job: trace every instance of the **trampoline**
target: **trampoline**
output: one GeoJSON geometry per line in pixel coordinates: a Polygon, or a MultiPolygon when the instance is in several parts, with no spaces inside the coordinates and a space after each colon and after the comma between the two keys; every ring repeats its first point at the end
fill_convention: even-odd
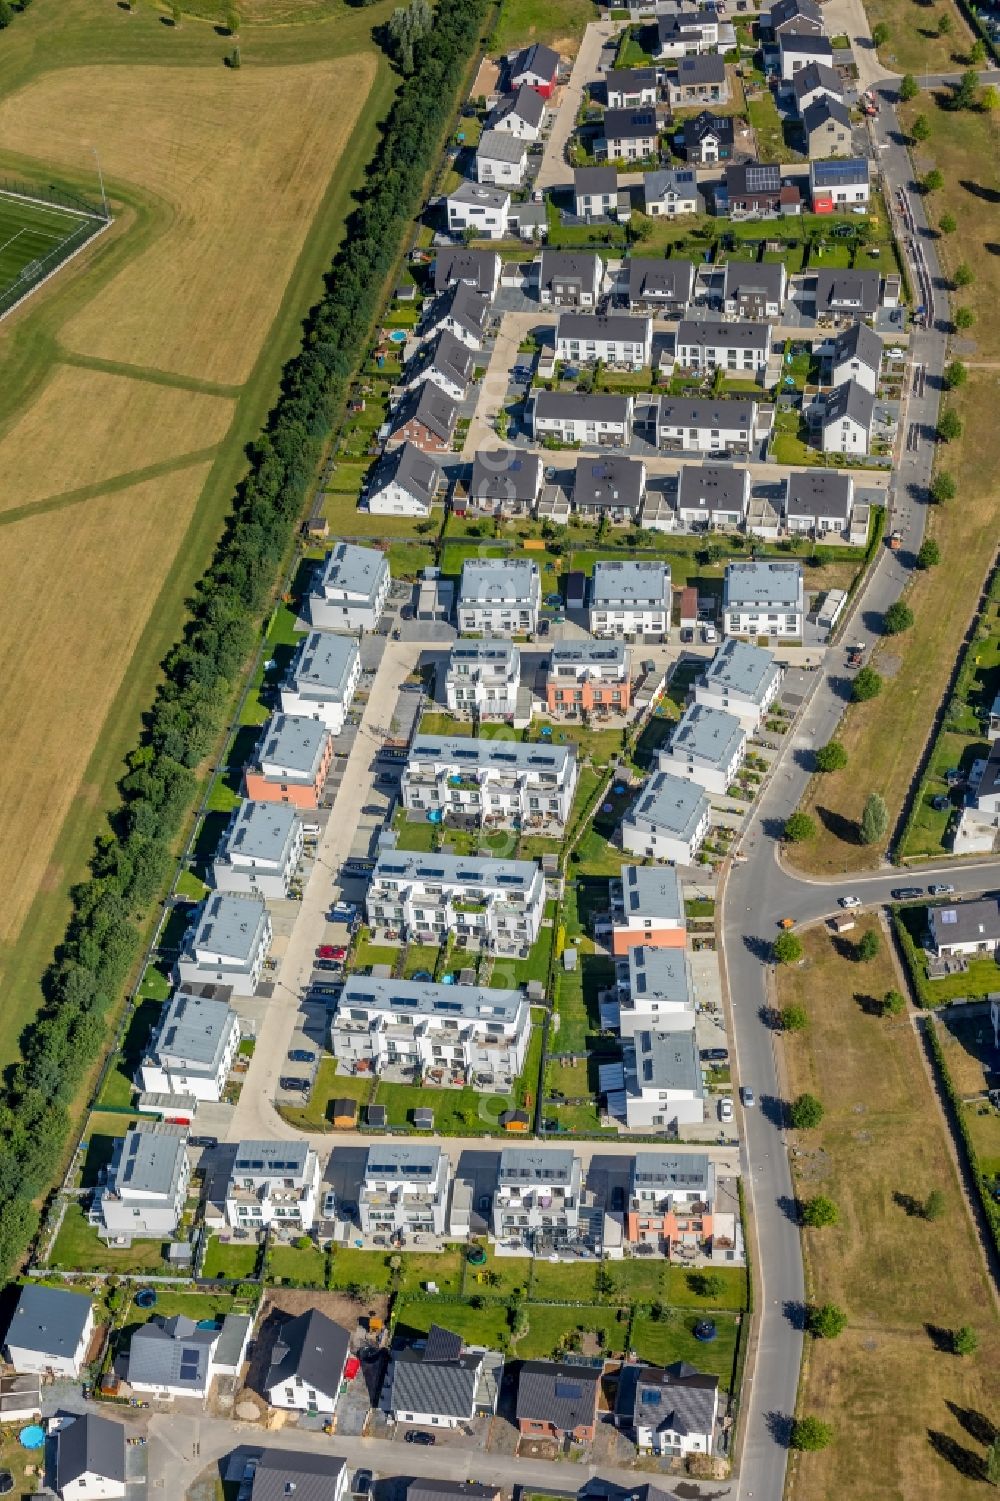
{"type": "Polygon", "coordinates": [[[151,1288],[143,1288],[135,1296],[134,1300],[136,1307],[145,1310],[151,1309],[156,1305],[157,1299],[157,1292],[151,1288]]]}
{"type": "Polygon", "coordinates": [[[716,1326],[714,1322],[710,1320],[699,1321],[694,1327],[693,1334],[696,1340],[707,1343],[715,1340],[717,1333],[716,1326]]]}
{"type": "Polygon", "coordinates": [[[624,784],[615,784],[613,788],[614,794],[617,796],[621,796],[625,794],[626,789],[624,784]]]}

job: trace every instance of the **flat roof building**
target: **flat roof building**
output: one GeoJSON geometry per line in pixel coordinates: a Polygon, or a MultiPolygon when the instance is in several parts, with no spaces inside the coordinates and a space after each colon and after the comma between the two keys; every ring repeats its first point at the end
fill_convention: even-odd
{"type": "Polygon", "coordinates": [[[309,596],[310,621],[317,628],[352,633],[377,629],[389,590],[391,578],[388,560],[379,549],[340,542],[328,555],[320,572],[315,589],[309,596]]]}
{"type": "Polygon", "coordinates": [[[754,733],[778,693],[784,673],[770,651],[731,637],[723,643],[695,686],[695,702],[723,710],[739,720],[747,734],[754,733]]]}
{"type": "Polygon", "coordinates": [[[253,995],[256,991],[272,939],[271,918],[261,896],[224,893],[213,893],[203,903],[194,922],[185,935],[177,960],[177,973],[180,984],[228,984],[237,995],[253,995]]]}
{"type": "Polygon", "coordinates": [[[280,712],[273,715],[265,726],[253,757],[244,770],[244,784],[247,797],[255,801],[267,800],[286,803],[299,808],[314,808],[318,806],[333,755],[333,738],[326,726],[319,719],[280,712]]]}

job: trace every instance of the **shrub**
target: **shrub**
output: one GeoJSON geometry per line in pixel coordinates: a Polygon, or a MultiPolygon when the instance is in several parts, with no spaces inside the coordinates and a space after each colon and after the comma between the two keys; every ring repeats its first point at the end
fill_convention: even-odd
{"type": "Polygon", "coordinates": [[[961,306],[956,309],[954,317],[954,321],[956,329],[963,331],[971,328],[974,322],[974,315],[971,309],[966,306],[961,306]]]}
{"type": "Polygon", "coordinates": [[[914,120],[911,129],[911,135],[914,141],[919,142],[927,141],[931,133],[931,127],[926,115],[920,114],[914,120]]]}
{"type": "Polygon", "coordinates": [[[847,1314],[837,1305],[830,1303],[819,1305],[810,1305],[806,1318],[806,1330],[815,1338],[833,1339],[839,1336],[847,1326],[847,1314]]]}
{"type": "Polygon", "coordinates": [[[938,504],[945,503],[953,499],[958,491],[954,478],[946,471],[939,471],[933,478],[930,489],[930,494],[932,501],[938,504]]]}
{"type": "Polygon", "coordinates": [[[955,1355],[964,1356],[974,1354],[980,1342],[977,1335],[972,1326],[964,1325],[953,1332],[952,1345],[955,1355]]]}
{"type": "Polygon", "coordinates": [[[930,1191],[922,1207],[922,1214],[924,1219],[929,1222],[939,1221],[944,1215],[946,1210],[946,1199],[942,1190],[935,1188],[930,1191]]]}
{"type": "Polygon", "coordinates": [[[957,229],[957,221],[953,215],[949,213],[944,213],[939,221],[939,228],[942,234],[947,235],[953,234],[957,229]]]}
{"type": "Polygon", "coordinates": [[[885,22],[879,22],[872,28],[872,40],[876,48],[881,48],[887,43],[890,37],[890,29],[885,22]]]}
{"type": "Polygon", "coordinates": [[[791,1124],[796,1130],[812,1129],[819,1125],[824,1115],[824,1108],[818,1098],[809,1093],[803,1093],[797,1097],[790,1107],[789,1116],[791,1124]]]}
{"type": "Polygon", "coordinates": [[[934,168],[929,171],[924,178],[922,184],[922,191],[926,194],[930,194],[941,190],[944,185],[944,176],[940,169],[934,168]]]}
{"type": "Polygon", "coordinates": [[[852,687],[851,697],[853,702],[863,702],[875,698],[882,692],[882,678],[871,666],[865,666],[860,669],[855,678],[852,687]]]}
{"type": "Polygon", "coordinates": [[[790,1004],[781,1009],[780,1018],[782,1030],[790,1032],[796,1032],[804,1030],[808,1023],[808,1014],[803,1006],[796,1004],[790,1004]]]}
{"type": "Polygon", "coordinates": [[[953,282],[955,287],[960,289],[969,286],[974,281],[974,275],[969,265],[963,262],[958,265],[953,276],[953,282]]]}
{"type": "Polygon", "coordinates": [[[805,1203],[802,1207],[801,1213],[802,1223],[811,1228],[823,1228],[837,1224],[839,1220],[839,1211],[834,1201],[825,1195],[817,1195],[805,1203]]]}
{"type": "Polygon", "coordinates": [[[816,765],[818,770],[825,773],[831,773],[846,768],[848,761],[848,755],[842,743],[836,740],[832,740],[817,750],[816,755],[816,765]]]}
{"type": "Polygon", "coordinates": [[[899,1015],[905,1010],[906,1004],[905,998],[901,992],[895,989],[891,989],[883,996],[880,1006],[881,1016],[894,1016],[899,1015]]]}
{"type": "Polygon", "coordinates": [[[899,89],[899,96],[902,101],[907,102],[913,99],[919,91],[919,87],[916,78],[911,74],[906,74],[901,78],[899,89]]]}
{"type": "Polygon", "coordinates": [[[831,1425],[814,1416],[809,1415],[793,1420],[789,1440],[790,1448],[804,1452],[815,1452],[826,1448],[833,1439],[833,1429],[831,1425]]]}
{"type": "Polygon", "coordinates": [[[872,792],[866,800],[859,826],[859,834],[862,843],[869,846],[879,843],[887,833],[888,825],[888,811],[884,800],[880,794],[872,792]]]}
{"type": "Polygon", "coordinates": [[[964,385],[967,379],[967,368],[961,360],[952,360],[944,370],[944,382],[947,389],[956,389],[964,385]]]}
{"type": "Polygon", "coordinates": [[[926,570],[940,562],[940,547],[934,539],[927,538],[921,545],[917,555],[917,565],[921,570],[926,570]]]}
{"type": "Polygon", "coordinates": [[[879,955],[881,948],[881,940],[878,931],[874,929],[868,929],[863,935],[856,948],[857,959],[861,962],[872,962],[879,955]]]}
{"type": "Polygon", "coordinates": [[[816,834],[816,824],[810,816],[802,812],[794,812],[786,821],[784,827],[784,839],[791,843],[801,843],[814,839],[816,834]]]}

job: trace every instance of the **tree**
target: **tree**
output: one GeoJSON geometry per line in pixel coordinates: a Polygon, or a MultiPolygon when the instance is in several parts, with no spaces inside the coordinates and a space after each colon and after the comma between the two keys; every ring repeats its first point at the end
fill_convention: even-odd
{"type": "Polygon", "coordinates": [[[881,48],[887,43],[890,37],[890,30],[887,24],[883,22],[879,22],[872,28],[872,39],[876,48],[881,48]]]}
{"type": "Polygon", "coordinates": [[[811,1228],[824,1228],[837,1224],[839,1220],[839,1211],[834,1201],[825,1195],[817,1195],[807,1201],[802,1207],[801,1216],[803,1224],[811,1228]]]}
{"type": "Polygon", "coordinates": [[[784,827],[784,839],[791,843],[799,843],[806,842],[814,838],[816,834],[816,826],[814,820],[808,815],[802,812],[794,812],[786,821],[784,827]]]}
{"type": "Polygon", "coordinates": [[[981,107],[984,112],[991,113],[995,112],[1000,106],[1000,92],[995,85],[989,85],[984,90],[981,99],[981,107]]]}
{"type": "Polygon", "coordinates": [[[857,946],[856,952],[859,962],[871,962],[878,957],[881,946],[881,940],[878,931],[874,929],[868,929],[862,936],[857,946]]]}
{"type": "Polygon", "coordinates": [[[978,104],[979,86],[979,78],[975,69],[968,69],[962,74],[958,85],[951,99],[951,108],[958,110],[971,110],[976,108],[978,104]]]}
{"type": "Polygon", "coordinates": [[[972,284],[974,277],[973,271],[968,264],[963,262],[957,266],[953,277],[953,283],[956,288],[965,288],[972,284]]]}
{"type": "Polygon", "coordinates": [[[938,543],[933,538],[926,538],[918,551],[916,561],[918,568],[925,570],[937,565],[940,561],[940,549],[938,543]]]}
{"type": "Polygon", "coordinates": [[[955,310],[954,321],[956,329],[963,331],[970,329],[973,325],[974,321],[974,315],[972,309],[967,306],[960,306],[955,310]]]}
{"type": "Polygon", "coordinates": [[[869,846],[877,845],[884,837],[888,828],[888,811],[883,797],[878,792],[871,792],[865,802],[859,826],[859,834],[862,843],[869,846]]]}
{"type": "Polygon", "coordinates": [[[973,1355],[978,1348],[979,1340],[975,1330],[970,1326],[964,1325],[953,1332],[952,1345],[954,1353],[959,1356],[973,1355]]]}
{"type": "Polygon", "coordinates": [[[933,1222],[942,1218],[946,1210],[946,1202],[944,1193],[939,1189],[935,1188],[930,1191],[922,1207],[922,1215],[925,1220],[933,1222]]]}
{"type": "Polygon", "coordinates": [[[13,10],[8,0],[0,0],[0,29],[4,29],[10,25],[14,16],[13,10]]]}
{"type": "Polygon", "coordinates": [[[953,234],[957,229],[957,221],[953,215],[949,213],[945,213],[939,221],[939,228],[942,234],[947,235],[953,234]]]}
{"type": "Polygon", "coordinates": [[[956,389],[964,385],[967,379],[967,368],[961,360],[953,360],[946,367],[943,373],[946,389],[956,389]]]}
{"type": "Polygon", "coordinates": [[[830,1303],[819,1305],[811,1305],[807,1311],[806,1320],[807,1331],[815,1338],[833,1339],[839,1336],[847,1326],[847,1315],[838,1305],[830,1303]]]}
{"type": "Polygon", "coordinates": [[[890,635],[898,634],[912,627],[915,619],[912,609],[902,600],[895,600],[886,611],[883,618],[883,629],[885,634],[890,635]]]}
{"type": "Polygon", "coordinates": [[[951,408],[947,408],[940,414],[937,431],[938,439],[944,442],[952,442],[961,436],[963,429],[963,424],[956,411],[951,408]]]}
{"type": "Polygon", "coordinates": [[[790,1004],[781,1009],[780,1018],[782,1030],[790,1032],[796,1032],[804,1030],[808,1023],[808,1014],[803,1006],[796,1004],[790,1004]]]}
{"type": "Polygon", "coordinates": [[[818,770],[825,773],[845,769],[848,763],[848,755],[842,743],[834,739],[816,751],[816,765],[818,770]]]}
{"type": "Polygon", "coordinates": [[[927,140],[931,133],[931,126],[926,116],[923,114],[916,116],[911,127],[911,136],[914,141],[919,142],[923,142],[927,140]]]}
{"type": "Polygon", "coordinates": [[[1000,1487],[1000,1432],[993,1439],[988,1449],[985,1462],[985,1477],[988,1483],[996,1487],[1000,1487]]]}
{"type": "Polygon", "coordinates": [[[939,191],[944,185],[944,176],[940,169],[934,168],[929,171],[924,178],[922,184],[922,191],[927,194],[939,191]]]}
{"type": "Polygon", "coordinates": [[[956,482],[950,473],[946,471],[939,471],[933,478],[930,489],[930,495],[933,503],[940,504],[953,500],[957,492],[956,482]]]}
{"type": "Polygon", "coordinates": [[[687,1282],[690,1288],[697,1296],[705,1298],[719,1298],[724,1290],[723,1280],[717,1272],[711,1271],[693,1271],[688,1273],[687,1282]]]}
{"type": "Polygon", "coordinates": [[[239,10],[237,6],[231,5],[227,11],[226,16],[226,28],[230,36],[236,36],[240,30],[241,18],[239,10]]]}
{"type": "Polygon", "coordinates": [[[818,1126],[824,1115],[824,1108],[820,1100],[810,1093],[803,1093],[797,1097],[790,1107],[789,1116],[792,1125],[796,1130],[812,1129],[818,1126]]]}
{"type": "Polygon", "coordinates": [[[973,43],[968,55],[968,61],[971,66],[981,66],[986,58],[986,47],[982,38],[977,38],[973,43]]]}
{"type": "Polygon", "coordinates": [[[941,38],[949,35],[952,30],[953,24],[950,14],[945,12],[938,18],[937,33],[941,38]]]}
{"type": "Polygon", "coordinates": [[[905,1010],[906,1002],[902,993],[895,989],[889,989],[882,998],[880,1009],[882,1016],[895,1016],[900,1014],[905,1010]]]}
{"type": "Polygon", "coordinates": [[[772,948],[774,960],[781,964],[792,964],[797,962],[801,959],[803,950],[801,941],[796,934],[790,931],[784,931],[778,935],[773,944],[772,948]]]}
{"type": "Polygon", "coordinates": [[[817,1452],[827,1447],[833,1439],[833,1429],[830,1424],[812,1415],[807,1415],[793,1421],[789,1441],[791,1448],[803,1452],[817,1452]]]}
{"type": "Polygon", "coordinates": [[[911,74],[905,74],[900,81],[899,92],[899,97],[904,103],[914,99],[919,91],[919,86],[915,77],[911,74]]]}
{"type": "Polygon", "coordinates": [[[865,702],[878,696],[882,689],[882,678],[870,665],[861,668],[855,677],[852,687],[851,698],[853,702],[865,702]]]}

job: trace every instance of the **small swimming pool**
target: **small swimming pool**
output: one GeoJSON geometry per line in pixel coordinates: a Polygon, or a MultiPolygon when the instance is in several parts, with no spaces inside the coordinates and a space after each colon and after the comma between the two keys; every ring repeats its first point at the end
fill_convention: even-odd
{"type": "Polygon", "coordinates": [[[395,343],[402,343],[406,342],[407,334],[404,330],[393,330],[388,335],[389,341],[395,343]]]}
{"type": "Polygon", "coordinates": [[[21,1429],[19,1433],[19,1441],[22,1447],[28,1450],[35,1450],[43,1447],[45,1439],[45,1431],[40,1425],[32,1424],[21,1429]]]}

